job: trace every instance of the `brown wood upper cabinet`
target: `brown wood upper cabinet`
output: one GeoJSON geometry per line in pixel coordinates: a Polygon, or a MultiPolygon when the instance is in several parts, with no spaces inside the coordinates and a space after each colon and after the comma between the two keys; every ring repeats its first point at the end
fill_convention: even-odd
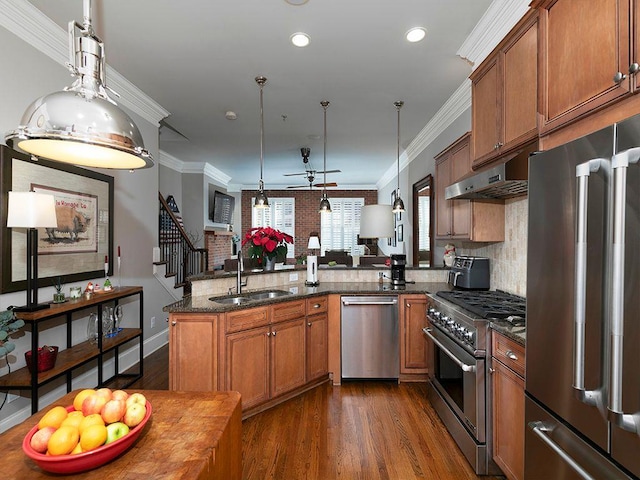
{"type": "Polygon", "coordinates": [[[640,2],[628,0],[576,2],[572,0],[536,0],[531,5],[539,9],[540,27],[540,80],[542,85],[539,108],[541,116],[540,134],[546,134],[577,120],[638,90],[640,85],[637,73],[640,68],[640,34],[637,27],[640,16],[640,2]]]}
{"type": "MultiPolygon", "coordinates": [[[[496,159],[516,152],[518,148],[536,138],[538,134],[537,121],[538,77],[538,14],[536,10],[530,10],[476,70],[470,77],[472,84],[472,153],[474,169],[484,166],[496,159]]],[[[569,79],[565,76],[564,80],[570,83],[569,79]]]]}
{"type": "Polygon", "coordinates": [[[445,188],[471,172],[470,147],[471,132],[468,132],[435,157],[436,239],[458,239],[487,242],[504,241],[504,202],[492,200],[445,200],[445,188]]]}

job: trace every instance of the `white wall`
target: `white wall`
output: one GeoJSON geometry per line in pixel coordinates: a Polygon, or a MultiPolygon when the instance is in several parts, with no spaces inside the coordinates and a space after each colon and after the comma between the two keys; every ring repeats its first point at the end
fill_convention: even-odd
{"type": "MultiPolygon", "coordinates": [[[[144,328],[145,354],[167,342],[167,326],[162,308],[173,301],[172,297],[162,288],[153,275],[152,250],[157,244],[158,212],[158,165],[153,168],[134,172],[101,170],[115,179],[114,219],[114,245],[120,245],[122,252],[122,284],[141,285],[144,289],[144,328]],[[155,329],[150,329],[150,319],[154,315],[156,319],[155,329]]],[[[4,67],[0,79],[0,132],[5,133],[18,125],[24,111],[31,102],[42,95],[59,90],[70,84],[72,80],[65,68],[39,52],[0,26],[0,43],[3,55],[4,67]]],[[[26,396],[29,391],[24,391],[20,397],[11,396],[11,402],[6,404],[0,412],[0,432],[30,415],[30,401],[26,396]]],[[[141,130],[146,147],[158,158],[158,133],[157,126],[128,111],[141,130]]],[[[28,332],[23,330],[15,340],[16,350],[9,355],[10,368],[14,370],[25,366],[24,353],[30,348],[28,332]]],[[[64,322],[52,322],[51,326],[41,338],[43,343],[62,347],[66,344],[64,322]]],[[[65,393],[63,382],[54,383],[49,387],[41,390],[41,408],[65,393]]],[[[0,309],[5,309],[10,305],[23,305],[26,301],[25,291],[0,295],[0,309]]],[[[86,329],[86,318],[78,317],[74,322],[74,341],[83,341],[86,329]]],[[[74,388],[85,386],[95,386],[97,377],[88,371],[74,382],[74,388]]],[[[133,325],[137,323],[137,302],[125,304],[125,317],[133,325]]],[[[128,360],[135,361],[138,349],[130,349],[121,365],[126,369],[128,360]]],[[[52,297],[53,287],[40,289],[39,299],[44,300],[52,297]]],[[[0,358],[0,375],[6,374],[9,368],[4,360],[0,358]]],[[[0,391],[0,404],[4,394],[0,391]]]]}

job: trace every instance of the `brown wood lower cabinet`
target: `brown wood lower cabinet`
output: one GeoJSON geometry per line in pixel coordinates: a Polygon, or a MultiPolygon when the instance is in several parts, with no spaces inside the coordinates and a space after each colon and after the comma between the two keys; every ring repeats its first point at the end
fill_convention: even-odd
{"type": "Polygon", "coordinates": [[[218,390],[218,347],[217,333],[219,319],[218,315],[181,313],[170,315],[169,364],[169,390],[188,391],[211,391],[218,390]]]}
{"type": "Polygon", "coordinates": [[[242,395],[242,411],[259,411],[261,405],[269,406],[320,383],[328,378],[328,327],[327,296],[276,303],[269,306],[240,309],[217,315],[205,313],[170,313],[170,389],[187,391],[220,390],[238,391],[242,395]]]}
{"type": "Polygon", "coordinates": [[[510,480],[520,480],[524,478],[524,379],[522,375],[524,371],[524,348],[510,339],[493,331],[492,336],[492,380],[493,402],[493,458],[496,463],[510,480]]]}
{"type": "Polygon", "coordinates": [[[422,294],[418,295],[403,295],[399,297],[400,301],[400,324],[401,346],[400,345],[401,359],[400,370],[401,374],[419,374],[426,375],[428,372],[428,344],[422,330],[426,325],[426,296],[422,294]]]}

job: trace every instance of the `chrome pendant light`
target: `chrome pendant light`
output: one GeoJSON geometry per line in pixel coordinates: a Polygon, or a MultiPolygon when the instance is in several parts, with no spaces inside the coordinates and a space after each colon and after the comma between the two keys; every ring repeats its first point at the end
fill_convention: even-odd
{"type": "Polygon", "coordinates": [[[263,170],[264,160],[264,129],[263,106],[263,87],[267,80],[264,76],[259,76],[254,79],[260,88],[260,179],[257,193],[255,198],[254,207],[259,208],[268,208],[269,206],[268,198],[264,192],[263,170]]]}
{"type": "Polygon", "coordinates": [[[405,207],[400,195],[400,110],[405,103],[402,101],[395,101],[394,104],[396,108],[397,112],[397,185],[396,196],[393,204],[392,211],[394,213],[401,213],[405,211],[405,207]]]}
{"type": "Polygon", "coordinates": [[[29,154],[71,164],[98,168],[121,169],[139,169],[153,166],[151,154],[145,149],[141,133],[131,118],[108,96],[105,75],[104,42],[96,36],[91,24],[91,0],[83,0],[83,25],[71,20],[68,27],[70,60],[68,66],[73,76],[77,77],[73,84],[63,90],[46,95],[34,101],[25,112],[18,128],[8,133],[5,138],[8,145],[29,154]]]}
{"type": "Polygon", "coordinates": [[[327,109],[330,104],[329,101],[324,100],[320,102],[323,108],[324,112],[324,159],[323,168],[324,172],[323,195],[320,203],[319,210],[320,213],[331,213],[331,206],[326,193],[326,169],[327,132],[326,113],[327,109]]]}

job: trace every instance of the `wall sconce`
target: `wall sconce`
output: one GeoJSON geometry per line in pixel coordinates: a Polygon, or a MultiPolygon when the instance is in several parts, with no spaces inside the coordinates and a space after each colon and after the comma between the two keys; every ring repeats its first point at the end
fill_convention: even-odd
{"type": "Polygon", "coordinates": [[[10,191],[8,194],[7,227],[12,228],[27,228],[27,247],[26,270],[27,292],[27,306],[14,308],[14,312],[30,312],[51,307],[48,303],[39,305],[37,296],[38,292],[38,232],[37,228],[57,228],[57,221],[55,209],[55,199],[53,195],[41,194],[34,192],[16,192],[10,191]]]}

